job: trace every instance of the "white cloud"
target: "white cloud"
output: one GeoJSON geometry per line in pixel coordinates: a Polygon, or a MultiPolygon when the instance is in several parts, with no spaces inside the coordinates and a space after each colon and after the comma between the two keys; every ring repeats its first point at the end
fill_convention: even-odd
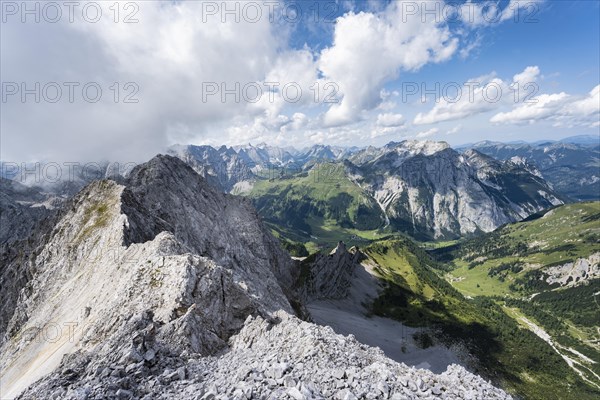
{"type": "Polygon", "coordinates": [[[462,85],[459,91],[453,92],[441,90],[438,101],[430,111],[425,113],[418,113],[415,117],[413,123],[417,125],[437,123],[465,118],[479,114],[496,110],[511,103],[522,102],[531,94],[537,90],[537,86],[529,87],[527,83],[535,84],[540,72],[538,66],[528,66],[521,72],[515,75],[512,82],[497,78],[494,73],[470,79],[462,85]],[[515,83],[519,83],[518,89],[515,83]]]}
{"type": "MultiPolygon", "coordinates": [[[[459,52],[466,58],[482,41],[472,28],[491,24],[480,18],[457,30],[428,16],[423,23],[421,14],[404,16],[399,1],[385,3],[372,0],[367,12],[349,11],[328,28],[319,30],[333,34],[331,46],[318,50],[330,37],[325,37],[314,47],[290,48],[293,24],[270,24],[266,6],[259,21],[222,22],[220,14],[205,21],[201,2],[140,2],[137,24],[114,23],[109,17],[94,25],[86,22],[50,24],[3,23],[1,41],[3,82],[99,82],[104,92],[101,102],[91,103],[79,100],[55,104],[13,101],[2,104],[2,158],[15,160],[61,158],[93,159],[100,157],[139,160],[149,157],[173,142],[227,144],[260,141],[301,146],[325,141],[350,144],[391,135],[406,135],[410,125],[399,112],[399,93],[383,89],[398,86],[393,81],[406,71],[416,71],[428,64],[446,61],[459,52]],[[280,88],[271,93],[266,91],[254,102],[228,94],[223,102],[220,93],[204,98],[205,84],[215,83],[228,89],[254,83],[264,86],[266,82],[277,82],[280,88]],[[110,86],[120,82],[120,99],[129,92],[122,84],[134,81],[139,87],[137,104],[114,103],[110,86]],[[303,95],[296,103],[287,102],[282,95],[280,86],[291,82],[299,84],[303,95]],[[337,104],[321,104],[327,81],[338,85],[337,104]],[[314,98],[314,85],[320,88],[318,102],[314,98]],[[459,49],[459,39],[466,42],[459,49]]],[[[491,103],[482,98],[482,88],[475,89],[475,101],[468,102],[468,96],[455,103],[442,100],[429,110],[415,115],[414,124],[430,124],[464,118],[490,111],[496,111],[494,123],[525,123],[546,118],[562,125],[585,124],[592,125],[598,122],[598,87],[587,96],[568,96],[560,107],[551,95],[538,95],[543,104],[518,106],[511,110],[506,107],[512,99],[511,79],[502,80],[491,74],[476,81],[502,85],[505,101],[491,103]]],[[[536,82],[540,77],[539,67],[531,66],[512,78],[512,82],[536,82]]],[[[111,3],[100,2],[104,15],[112,17],[111,3]]],[[[435,128],[418,133],[423,138],[440,132],[435,128]]],[[[498,21],[508,21],[510,17],[505,7],[498,21]]],[[[456,133],[463,127],[459,125],[445,133],[456,133]]],[[[353,2],[343,4],[352,11],[353,2]]],[[[419,11],[429,7],[420,3],[419,11]]],[[[414,115],[410,109],[401,113],[414,115]]]]}
{"type": "Polygon", "coordinates": [[[289,126],[294,130],[298,130],[304,127],[308,124],[308,118],[305,114],[297,112],[293,114],[292,119],[292,120],[289,126]]]}
{"type": "Polygon", "coordinates": [[[517,106],[508,112],[502,112],[495,115],[490,119],[490,122],[500,124],[530,124],[545,120],[549,120],[553,121],[555,127],[568,127],[583,126],[592,128],[596,126],[600,116],[600,85],[598,85],[585,96],[577,96],[569,95],[563,92],[554,94],[542,94],[532,99],[531,102],[522,104],[517,106]]]}
{"type": "Polygon", "coordinates": [[[518,84],[523,85],[530,83],[536,82],[538,77],[540,73],[540,70],[538,66],[527,66],[524,71],[518,74],[514,75],[513,82],[518,84]]]}
{"type": "MultiPolygon", "coordinates": [[[[79,95],[73,103],[62,101],[55,104],[9,101],[2,105],[3,159],[43,159],[54,158],[86,160],[104,157],[140,160],[153,155],[175,138],[186,141],[209,132],[236,115],[264,115],[268,107],[259,107],[241,100],[236,102],[232,95],[223,103],[219,95],[203,98],[203,90],[208,82],[223,83],[229,88],[234,88],[236,83],[262,82],[277,66],[285,64],[287,56],[295,62],[302,61],[305,54],[289,56],[277,49],[285,48],[286,36],[274,32],[268,16],[257,22],[221,22],[220,15],[202,21],[201,2],[141,2],[136,16],[138,23],[115,23],[112,18],[111,3],[100,2],[105,17],[95,24],[82,21],[70,24],[65,17],[57,24],[39,23],[22,23],[17,19],[2,24],[2,81],[29,82],[80,82],[79,95]],[[96,103],[85,102],[81,97],[81,86],[89,81],[97,82],[103,90],[102,99],[96,103]],[[122,86],[127,82],[135,82],[139,88],[137,104],[123,104],[123,96],[130,92],[122,86]],[[120,102],[114,103],[111,88],[115,81],[120,83],[120,102]]],[[[269,124],[278,125],[279,113],[271,113],[269,124]]]]}
{"type": "Polygon", "coordinates": [[[531,100],[532,102],[520,105],[511,111],[499,113],[493,116],[489,121],[493,123],[513,123],[517,124],[521,123],[531,123],[537,120],[546,118],[552,115],[564,105],[569,96],[563,92],[556,94],[543,94],[531,100]]]}
{"type": "Polygon", "coordinates": [[[420,14],[407,17],[402,14],[401,2],[391,2],[383,12],[377,14],[361,12],[357,14],[349,13],[338,19],[335,26],[333,45],[322,51],[318,64],[325,78],[334,82],[339,86],[341,98],[339,103],[331,106],[325,115],[324,122],[327,126],[343,125],[359,120],[363,111],[375,108],[380,101],[380,91],[384,84],[396,78],[401,70],[416,70],[429,62],[439,62],[449,59],[458,48],[458,40],[452,36],[448,28],[434,22],[422,23],[420,14]]]}
{"type": "Polygon", "coordinates": [[[498,86],[503,92],[507,87],[503,81],[497,78],[489,79],[489,77],[484,77],[484,79],[470,79],[461,89],[458,96],[448,94],[448,98],[442,97],[428,113],[418,113],[415,117],[413,122],[415,125],[430,124],[460,119],[496,109],[499,105],[494,101],[498,86]]]}
{"type": "Polygon", "coordinates": [[[452,135],[458,133],[462,128],[462,124],[460,124],[451,129],[446,132],[447,135],[452,135]]]}
{"type": "Polygon", "coordinates": [[[440,129],[436,128],[432,128],[428,130],[420,132],[416,134],[416,138],[422,139],[425,138],[429,137],[438,133],[440,129]]]}
{"type": "Polygon", "coordinates": [[[563,111],[566,115],[581,116],[585,117],[594,115],[600,113],[600,85],[598,85],[588,93],[588,95],[582,99],[574,101],[566,106],[563,111]]]}
{"type": "Polygon", "coordinates": [[[388,113],[378,114],[377,118],[376,125],[384,127],[398,127],[404,125],[405,121],[403,115],[399,114],[388,113]]]}

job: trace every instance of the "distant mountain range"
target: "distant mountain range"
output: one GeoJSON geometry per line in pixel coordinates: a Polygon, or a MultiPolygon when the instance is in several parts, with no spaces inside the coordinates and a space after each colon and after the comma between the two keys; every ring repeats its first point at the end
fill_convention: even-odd
{"type": "Polygon", "coordinates": [[[586,137],[581,137],[579,144],[564,142],[546,142],[535,144],[508,144],[486,141],[474,144],[469,147],[499,160],[524,160],[537,168],[545,179],[553,186],[556,191],[576,201],[587,200],[600,200],[600,145],[599,141],[594,142],[586,137]]]}
{"type": "MultiPolygon", "coordinates": [[[[391,142],[381,147],[345,147],[325,145],[316,145],[300,150],[263,144],[215,148],[210,146],[178,145],[169,148],[168,153],[183,160],[214,187],[223,192],[247,196],[252,199],[262,216],[286,238],[302,242],[325,243],[328,247],[336,244],[340,232],[350,235],[367,231],[373,235],[394,232],[404,232],[420,240],[449,239],[491,231],[504,224],[517,221],[543,209],[566,202],[600,199],[600,146],[591,136],[577,136],[557,142],[519,143],[508,144],[486,141],[455,149],[444,142],[418,141],[391,142]],[[325,226],[334,226],[336,233],[330,237],[321,229],[325,226]]],[[[72,196],[93,179],[110,177],[118,181],[123,178],[106,162],[97,164],[90,170],[76,174],[69,180],[57,182],[23,182],[42,194],[35,202],[51,207],[72,196]]],[[[17,171],[2,168],[3,177],[19,181],[17,171]]]]}
{"type": "Polygon", "coordinates": [[[564,199],[546,183],[534,166],[516,160],[498,161],[474,150],[461,154],[443,142],[404,141],[391,143],[381,148],[348,149],[318,145],[302,152],[293,152],[264,145],[214,149],[209,146],[178,146],[171,149],[171,153],[191,165],[197,172],[222,190],[251,197],[263,218],[283,229],[290,229],[292,234],[319,237],[315,230],[328,224],[346,229],[402,231],[422,240],[455,238],[464,235],[490,231],[503,224],[519,220],[537,211],[562,203],[564,199]]]}
{"type": "MultiPolygon", "coordinates": [[[[261,177],[272,178],[284,169],[291,171],[301,171],[309,169],[316,163],[322,161],[338,161],[347,160],[357,165],[361,165],[380,156],[391,148],[397,146],[400,142],[391,142],[383,147],[344,147],[324,145],[316,145],[300,150],[289,147],[284,148],[262,144],[214,148],[210,146],[186,146],[178,145],[170,148],[169,153],[183,159],[190,164],[203,176],[226,192],[237,192],[246,190],[249,182],[261,177]]],[[[501,161],[512,160],[515,164],[525,161],[532,167],[561,195],[571,201],[600,200],[600,137],[581,135],[563,139],[559,141],[545,140],[532,143],[520,142],[507,143],[486,141],[456,147],[456,151],[463,152],[472,149],[501,161]]]]}

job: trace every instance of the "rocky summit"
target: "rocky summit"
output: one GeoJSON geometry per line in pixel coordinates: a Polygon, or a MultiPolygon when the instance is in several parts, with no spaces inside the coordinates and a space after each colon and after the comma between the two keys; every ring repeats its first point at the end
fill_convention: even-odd
{"type": "MultiPolygon", "coordinates": [[[[381,351],[297,317],[307,317],[301,294],[294,289],[300,270],[263,225],[249,201],[216,191],[186,163],[170,156],[158,156],[134,169],[121,183],[110,180],[94,181],[52,215],[41,218],[29,240],[26,254],[3,255],[2,288],[15,288],[15,301],[1,304],[0,396],[4,399],[342,399],[408,399],[412,398],[503,399],[510,396],[455,364],[439,375],[389,360],[381,351]],[[7,271],[28,271],[18,275],[7,271]]],[[[25,212],[7,200],[0,203],[18,212],[25,212]]]]}

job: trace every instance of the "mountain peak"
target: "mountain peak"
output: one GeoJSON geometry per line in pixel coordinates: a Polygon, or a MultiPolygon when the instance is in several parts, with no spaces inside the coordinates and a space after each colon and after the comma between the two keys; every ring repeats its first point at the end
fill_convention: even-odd
{"type": "Polygon", "coordinates": [[[404,151],[408,151],[413,154],[431,155],[436,153],[450,148],[450,146],[447,142],[441,141],[431,141],[407,140],[397,144],[396,149],[400,149],[404,151]]]}

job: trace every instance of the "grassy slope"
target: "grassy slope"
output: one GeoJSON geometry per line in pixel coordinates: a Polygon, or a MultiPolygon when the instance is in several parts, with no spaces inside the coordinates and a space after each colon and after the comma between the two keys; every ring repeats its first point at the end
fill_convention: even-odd
{"type": "Polygon", "coordinates": [[[560,356],[516,318],[520,311],[505,307],[485,297],[479,297],[472,300],[466,299],[442,278],[444,266],[430,259],[428,255],[413,242],[407,239],[381,241],[370,245],[363,249],[379,266],[376,270],[389,284],[382,296],[373,303],[373,311],[377,314],[398,319],[411,326],[428,326],[436,329],[447,342],[460,341],[467,344],[467,348],[481,361],[480,369],[476,371],[483,374],[511,392],[529,399],[562,399],[566,398],[591,399],[597,396],[567,365],[560,356]]]}
{"type": "Polygon", "coordinates": [[[600,251],[600,202],[572,204],[556,208],[543,217],[505,226],[492,234],[433,251],[441,259],[448,261],[452,269],[446,276],[453,286],[467,296],[484,296],[490,298],[519,323],[523,324],[523,317],[541,327],[551,336],[560,352],[576,362],[575,367],[593,382],[600,385],[600,331],[598,327],[600,318],[600,279],[592,280],[586,285],[563,289],[557,285],[549,285],[539,278],[545,268],[585,257],[600,251]],[[584,356],[579,356],[574,350],[584,356]]]}
{"type": "Polygon", "coordinates": [[[572,204],[554,209],[543,217],[534,220],[507,225],[495,232],[459,245],[459,250],[453,252],[456,256],[451,262],[455,268],[450,274],[457,280],[452,284],[467,295],[513,295],[516,289],[523,295],[536,292],[543,288],[522,286],[518,278],[523,280],[532,275],[533,270],[542,269],[546,266],[559,263],[566,263],[581,257],[586,257],[600,250],[600,202],[572,204]],[[523,271],[515,272],[510,271],[491,277],[487,272],[502,264],[517,263],[523,267],[523,271]],[[510,288],[511,282],[517,287],[510,288]]]}
{"type": "Polygon", "coordinates": [[[383,237],[386,233],[379,230],[384,225],[382,214],[374,200],[346,176],[343,163],[322,163],[313,168],[310,172],[282,178],[257,181],[251,192],[247,194],[253,201],[259,212],[278,236],[292,241],[304,243],[309,250],[313,251],[334,247],[340,239],[350,244],[360,244],[383,237]]]}
{"type": "MultiPolygon", "coordinates": [[[[347,178],[341,164],[325,162],[309,173],[281,179],[258,181],[249,196],[274,233],[283,240],[304,244],[310,253],[324,249],[328,250],[341,240],[348,244],[360,246],[380,267],[377,272],[390,283],[387,290],[373,305],[373,312],[401,320],[411,326],[433,326],[441,330],[448,340],[467,340],[469,349],[482,363],[480,372],[514,393],[531,399],[597,398],[598,393],[589,388],[551,347],[533,333],[521,316],[543,327],[561,344],[595,359],[598,331],[578,320],[557,316],[558,312],[534,311],[518,300],[541,289],[523,284],[531,281],[531,271],[544,266],[588,255],[597,248],[600,226],[595,216],[600,209],[600,202],[557,207],[548,217],[506,226],[496,232],[467,242],[423,243],[419,246],[400,235],[391,236],[389,231],[381,231],[378,209],[355,183],[347,178]],[[373,226],[361,225],[357,213],[361,204],[371,209],[370,222],[377,221],[373,226]],[[431,260],[420,247],[426,248],[451,259],[449,263],[438,263],[431,260]],[[489,271],[502,265],[526,265],[522,270],[503,270],[491,277],[489,271]],[[503,299],[507,295],[514,295],[514,300],[503,299]],[[556,330],[562,328],[564,333],[559,335],[556,330]],[[474,299],[465,299],[462,294],[474,299]]],[[[573,293],[552,293],[551,298],[539,297],[538,303],[546,302],[555,310],[558,304],[572,303],[573,293]]],[[[577,305],[584,310],[582,318],[594,318],[589,302],[577,305]]]]}

